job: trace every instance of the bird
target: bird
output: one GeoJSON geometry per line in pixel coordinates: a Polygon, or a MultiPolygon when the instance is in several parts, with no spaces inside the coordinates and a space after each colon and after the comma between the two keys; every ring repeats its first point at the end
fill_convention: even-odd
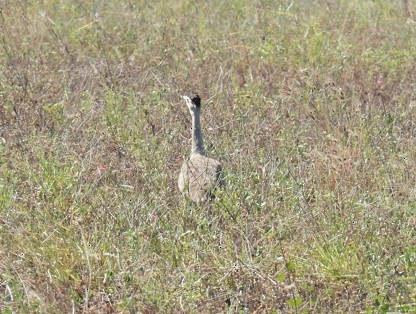
{"type": "Polygon", "coordinates": [[[190,94],[190,95],[181,96],[185,101],[191,115],[192,121],[192,140],[191,153],[189,158],[183,162],[179,175],[178,182],[179,191],[186,195],[193,201],[197,203],[204,203],[213,199],[213,190],[218,186],[224,185],[224,181],[222,175],[223,168],[220,162],[206,156],[200,120],[201,110],[201,99],[198,94],[190,94]]]}

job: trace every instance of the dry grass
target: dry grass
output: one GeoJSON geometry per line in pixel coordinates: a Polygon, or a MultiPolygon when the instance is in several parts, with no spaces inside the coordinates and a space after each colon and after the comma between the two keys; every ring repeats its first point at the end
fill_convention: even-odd
{"type": "Polygon", "coordinates": [[[171,313],[183,312],[322,313],[416,311],[415,187],[416,25],[412,18],[416,9],[414,3],[405,1],[270,1],[150,2],[113,1],[85,3],[77,1],[4,1],[0,17],[0,312],[171,313]],[[182,199],[175,185],[182,155],[189,155],[189,115],[179,95],[190,90],[197,91],[204,100],[203,124],[208,154],[220,160],[226,168],[227,188],[219,193],[210,211],[182,199]]]}

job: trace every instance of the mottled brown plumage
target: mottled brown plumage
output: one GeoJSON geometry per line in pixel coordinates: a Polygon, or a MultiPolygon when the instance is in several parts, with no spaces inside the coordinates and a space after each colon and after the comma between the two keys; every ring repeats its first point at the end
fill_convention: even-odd
{"type": "Polygon", "coordinates": [[[204,202],[210,200],[213,195],[212,193],[215,187],[224,183],[221,177],[222,167],[220,163],[216,160],[206,157],[204,147],[200,122],[200,111],[201,105],[199,95],[192,95],[191,97],[183,96],[191,114],[192,120],[192,148],[190,158],[183,163],[178,180],[178,186],[180,191],[189,197],[192,201],[199,202],[204,202]]]}

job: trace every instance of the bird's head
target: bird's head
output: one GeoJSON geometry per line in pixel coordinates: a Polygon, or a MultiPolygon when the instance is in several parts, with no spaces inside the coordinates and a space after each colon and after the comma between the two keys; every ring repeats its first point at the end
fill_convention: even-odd
{"type": "Polygon", "coordinates": [[[182,97],[185,101],[191,113],[194,112],[201,107],[201,100],[198,94],[192,94],[188,96],[182,96],[182,97]]]}

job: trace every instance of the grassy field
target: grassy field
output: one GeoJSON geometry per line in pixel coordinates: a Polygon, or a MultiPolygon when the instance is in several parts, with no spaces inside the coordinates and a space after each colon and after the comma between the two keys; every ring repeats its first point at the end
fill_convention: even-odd
{"type": "Polygon", "coordinates": [[[57,1],[51,0],[5,1],[1,4],[0,23],[0,313],[357,313],[416,312],[416,21],[416,3],[396,0],[294,1],[237,0],[233,1],[57,1]],[[180,95],[190,91],[198,92],[203,100],[203,126],[208,155],[223,162],[228,187],[220,191],[210,207],[193,204],[179,194],[176,182],[182,160],[190,151],[190,115],[180,95]]]}

